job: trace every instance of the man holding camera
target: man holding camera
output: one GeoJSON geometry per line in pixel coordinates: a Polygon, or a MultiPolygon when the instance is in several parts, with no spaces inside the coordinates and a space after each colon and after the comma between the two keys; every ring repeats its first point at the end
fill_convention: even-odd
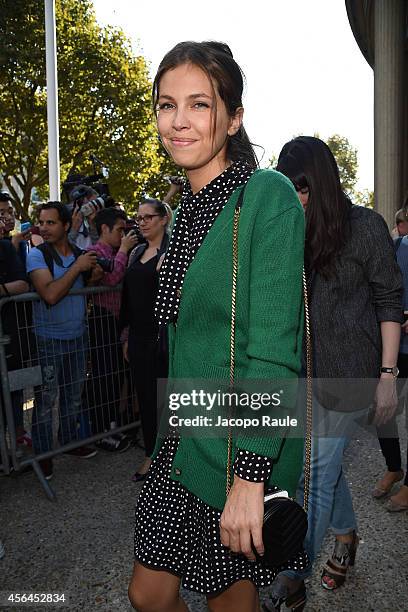
{"type": "MultiPolygon", "coordinates": [[[[33,414],[32,430],[33,446],[37,454],[51,450],[53,441],[52,426],[52,410],[59,391],[59,406],[60,410],[59,437],[61,445],[78,440],[78,420],[82,412],[81,395],[86,373],[88,342],[86,326],[86,298],[81,295],[73,296],[68,294],[71,289],[80,289],[87,283],[96,283],[102,276],[103,272],[97,264],[97,255],[92,252],[83,253],[69,242],[68,234],[72,218],[67,207],[59,202],[48,202],[39,208],[39,225],[44,244],[30,250],[27,257],[27,272],[35,289],[42,299],[33,303],[33,320],[39,360],[42,371],[43,386],[36,390],[33,414]]],[[[68,453],[81,458],[89,458],[97,453],[91,447],[81,447],[68,453]]],[[[40,464],[47,479],[53,475],[52,460],[44,460],[40,464]]]]}
{"type": "MultiPolygon", "coordinates": [[[[92,313],[89,318],[90,346],[90,356],[92,375],[87,385],[87,396],[93,407],[91,412],[92,418],[93,433],[108,431],[119,423],[119,410],[121,389],[124,377],[124,367],[118,327],[121,294],[117,290],[99,294],[94,297],[92,313]]],[[[99,263],[105,272],[98,284],[113,288],[121,282],[125,274],[129,251],[138,243],[136,233],[132,231],[125,235],[127,217],[123,211],[115,208],[104,208],[95,215],[95,225],[99,238],[97,243],[89,248],[97,254],[99,263]]],[[[113,434],[102,439],[97,445],[104,450],[115,452],[124,452],[129,446],[129,439],[122,434],[113,434]]]]}

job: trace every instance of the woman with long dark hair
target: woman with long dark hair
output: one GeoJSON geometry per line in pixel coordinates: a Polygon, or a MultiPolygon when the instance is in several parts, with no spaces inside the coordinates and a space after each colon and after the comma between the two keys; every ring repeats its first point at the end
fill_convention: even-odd
{"type": "MultiPolygon", "coordinates": [[[[311,487],[309,501],[309,529],[305,547],[312,562],[319,552],[325,532],[330,525],[336,537],[333,554],[324,567],[320,584],[331,591],[344,583],[348,567],[353,564],[358,546],[357,525],[350,493],[342,468],[343,455],[350,439],[350,428],[368,407],[363,401],[368,397],[369,379],[375,392],[375,422],[380,425],[390,419],[396,407],[396,368],[402,316],[401,300],[402,294],[401,276],[395,260],[393,244],[383,218],[372,210],[353,205],[342,189],[337,164],[328,146],[318,138],[301,136],[285,144],[279,156],[277,169],[291,180],[305,208],[306,226],[305,265],[308,277],[314,373],[319,391],[314,403],[315,427],[312,450],[311,487]],[[340,392],[338,398],[333,395],[334,386],[326,387],[319,382],[334,378],[340,392]],[[366,390],[354,384],[351,379],[366,379],[366,390]]],[[[311,572],[311,566],[304,572],[284,572],[294,583],[280,577],[273,588],[276,603],[296,586],[296,581],[307,577],[311,572]]]]}
{"type": "MultiPolygon", "coordinates": [[[[290,182],[273,170],[258,170],[256,157],[242,123],[243,75],[228,46],[217,42],[186,42],[178,44],[162,60],[154,81],[153,96],[160,139],[175,163],[186,171],[187,178],[169,247],[161,269],[157,308],[158,323],[169,328],[169,375],[171,379],[220,380],[228,384],[230,373],[233,242],[234,209],[242,201],[238,239],[238,271],[235,319],[235,366],[240,379],[296,380],[300,367],[302,328],[302,276],[304,229],[304,215],[290,182]]],[[[197,429],[188,435],[170,436],[158,440],[151,468],[137,503],[135,537],[135,567],[128,593],[133,606],[141,612],[188,610],[179,593],[179,586],[205,594],[211,611],[259,612],[258,588],[272,582],[278,570],[267,568],[254,556],[263,554],[262,528],[265,484],[277,486],[293,493],[301,467],[303,440],[279,438],[272,433],[234,436],[231,449],[232,486],[227,496],[228,435],[211,436],[197,429]]],[[[304,567],[305,555],[301,550],[285,567],[304,567]]],[[[299,590],[299,610],[304,605],[303,590],[299,590]]]]}

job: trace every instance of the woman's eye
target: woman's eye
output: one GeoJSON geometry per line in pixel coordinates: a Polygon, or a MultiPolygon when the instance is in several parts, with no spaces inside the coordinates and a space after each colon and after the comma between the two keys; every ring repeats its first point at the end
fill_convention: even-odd
{"type": "Polygon", "coordinates": [[[170,110],[174,108],[174,105],[168,102],[166,102],[158,105],[156,110],[159,111],[164,110],[170,110]]]}
{"type": "Polygon", "coordinates": [[[205,102],[196,102],[193,107],[199,110],[207,108],[209,108],[209,104],[205,102]]]}

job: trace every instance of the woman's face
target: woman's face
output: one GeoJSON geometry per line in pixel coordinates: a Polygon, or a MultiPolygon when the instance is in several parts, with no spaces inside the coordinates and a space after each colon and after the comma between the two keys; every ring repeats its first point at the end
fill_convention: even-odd
{"type": "Polygon", "coordinates": [[[139,206],[137,218],[140,230],[144,238],[150,242],[162,236],[163,236],[167,219],[168,218],[159,216],[155,207],[148,204],[142,204],[139,206]]]}
{"type": "Polygon", "coordinates": [[[307,187],[297,188],[295,187],[298,196],[303,208],[306,209],[309,199],[309,188],[307,187]]]}
{"type": "Polygon", "coordinates": [[[164,73],[159,83],[157,121],[158,130],[164,146],[177,165],[184,168],[191,182],[202,183],[200,188],[224,171],[228,164],[226,154],[228,137],[236,133],[241,125],[243,109],[238,109],[234,117],[230,117],[223,102],[218,94],[216,85],[212,85],[207,75],[197,66],[190,64],[184,64],[164,73]]]}
{"type": "Polygon", "coordinates": [[[398,234],[399,236],[403,236],[408,235],[408,221],[401,220],[403,221],[398,221],[397,226],[398,234]]]}

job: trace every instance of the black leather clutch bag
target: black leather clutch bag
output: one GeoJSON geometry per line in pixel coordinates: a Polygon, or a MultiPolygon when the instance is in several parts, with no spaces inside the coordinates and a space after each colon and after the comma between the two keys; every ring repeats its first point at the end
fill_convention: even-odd
{"type": "Polygon", "coordinates": [[[303,508],[295,501],[289,497],[287,491],[280,491],[278,492],[266,492],[264,499],[264,510],[263,539],[265,550],[264,556],[259,557],[256,552],[257,560],[267,567],[275,568],[280,566],[303,550],[303,542],[308,528],[307,515],[303,508]]]}

